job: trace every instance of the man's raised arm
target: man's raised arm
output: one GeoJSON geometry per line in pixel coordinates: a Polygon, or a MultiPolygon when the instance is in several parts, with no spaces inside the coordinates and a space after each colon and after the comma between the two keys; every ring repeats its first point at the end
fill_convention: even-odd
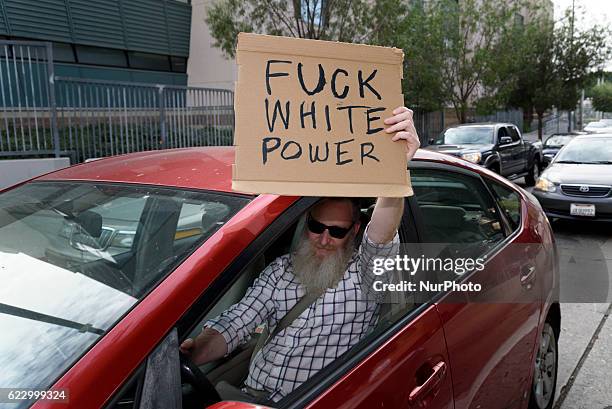
{"type": "MultiPolygon", "coordinates": [[[[376,203],[368,229],[368,238],[375,243],[382,244],[390,242],[395,235],[399,227],[403,213],[404,198],[393,198],[379,197],[376,203]]],[[[391,140],[403,144],[406,152],[407,160],[410,161],[419,147],[420,143],[413,121],[413,115],[412,111],[405,107],[399,107],[393,111],[394,116],[384,120],[385,124],[390,125],[385,131],[389,134],[396,133],[391,140]]]]}

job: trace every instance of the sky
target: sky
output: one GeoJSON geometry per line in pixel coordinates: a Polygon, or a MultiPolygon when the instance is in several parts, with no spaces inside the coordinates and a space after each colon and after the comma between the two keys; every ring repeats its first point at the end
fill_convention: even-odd
{"type": "MultiPolygon", "coordinates": [[[[577,7],[581,6],[584,11],[584,15],[582,19],[579,19],[578,14],[576,14],[576,25],[579,27],[586,28],[594,24],[604,25],[612,28],[612,0],[574,0],[575,10],[580,9],[577,7]]],[[[554,8],[554,18],[557,20],[563,17],[565,9],[572,6],[572,0],[553,0],[554,8]]],[[[609,60],[606,65],[607,71],[612,71],[612,60],[609,60]]]]}

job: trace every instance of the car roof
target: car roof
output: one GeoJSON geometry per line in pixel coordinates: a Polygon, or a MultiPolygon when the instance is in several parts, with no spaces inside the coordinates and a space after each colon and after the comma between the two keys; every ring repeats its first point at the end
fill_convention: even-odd
{"type": "Polygon", "coordinates": [[[463,127],[461,128],[468,127],[491,127],[496,126],[494,127],[501,126],[515,126],[515,125],[511,123],[493,122],[482,122],[480,123],[467,123],[454,125],[449,127],[450,128],[447,129],[463,127]]]}
{"type": "MultiPolygon", "coordinates": [[[[104,158],[77,165],[47,174],[35,179],[37,181],[94,181],[156,185],[192,189],[211,190],[225,192],[234,192],[231,187],[232,168],[234,161],[235,147],[197,147],[188,148],[141,152],[104,158]]],[[[472,166],[464,161],[449,155],[420,149],[415,156],[414,160],[436,161],[471,168],[472,166]]]]}
{"type": "Polygon", "coordinates": [[[603,132],[599,133],[590,133],[578,135],[573,139],[579,140],[582,140],[592,138],[598,139],[601,138],[612,138],[612,132],[603,132]]]}
{"type": "Polygon", "coordinates": [[[231,192],[231,186],[232,164],[234,160],[234,147],[201,147],[199,148],[189,148],[139,152],[99,159],[74,166],[45,175],[35,180],[53,180],[98,181],[143,184],[222,191],[231,192]]]}
{"type": "Polygon", "coordinates": [[[548,136],[548,138],[556,136],[569,136],[573,137],[581,135],[585,135],[589,134],[587,132],[579,131],[574,131],[572,132],[568,132],[554,133],[548,136]]]}

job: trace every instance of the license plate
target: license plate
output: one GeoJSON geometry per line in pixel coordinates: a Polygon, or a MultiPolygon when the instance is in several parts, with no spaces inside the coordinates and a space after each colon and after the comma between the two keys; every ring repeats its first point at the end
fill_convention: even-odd
{"type": "Polygon", "coordinates": [[[592,217],[595,216],[595,205],[591,204],[576,204],[572,203],[570,207],[570,213],[571,215],[582,216],[588,216],[592,217]]]}

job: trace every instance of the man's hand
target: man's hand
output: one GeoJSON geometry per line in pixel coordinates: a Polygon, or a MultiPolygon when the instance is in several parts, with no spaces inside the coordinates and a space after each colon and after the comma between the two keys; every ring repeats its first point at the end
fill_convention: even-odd
{"type": "Polygon", "coordinates": [[[202,332],[194,339],[186,339],[179,347],[180,351],[189,356],[192,361],[197,365],[201,365],[213,361],[227,355],[227,345],[223,336],[218,331],[208,328],[204,328],[202,332]]]}
{"type": "Polygon", "coordinates": [[[414,126],[413,117],[413,111],[405,107],[398,107],[393,112],[394,116],[384,120],[385,125],[391,125],[385,130],[389,134],[396,132],[392,139],[394,141],[405,140],[406,155],[409,162],[412,159],[420,145],[420,141],[416,130],[414,126]]]}

